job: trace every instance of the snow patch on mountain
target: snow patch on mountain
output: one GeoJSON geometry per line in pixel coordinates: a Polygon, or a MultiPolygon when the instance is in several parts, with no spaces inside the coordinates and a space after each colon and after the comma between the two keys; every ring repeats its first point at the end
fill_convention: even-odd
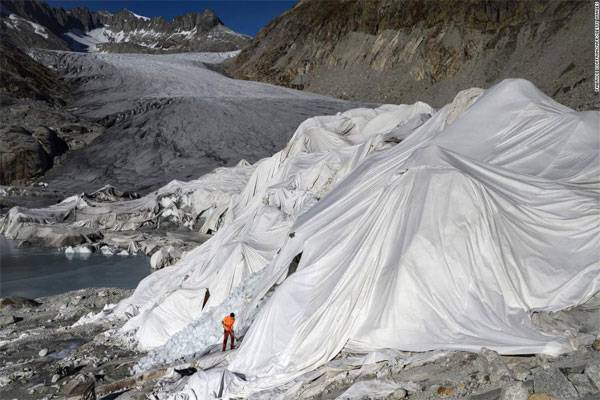
{"type": "Polygon", "coordinates": [[[84,32],[73,30],[65,34],[66,37],[84,46],[86,51],[91,52],[99,51],[97,45],[107,43],[120,43],[133,41],[135,38],[135,43],[141,46],[151,48],[155,48],[157,44],[156,38],[162,36],[162,33],[150,30],[136,30],[129,32],[119,31],[115,32],[108,26],[99,28],[84,32]]]}
{"type": "Polygon", "coordinates": [[[145,16],[139,15],[135,13],[131,12],[132,15],[137,18],[145,21],[149,21],[150,19],[150,18],[145,16]]]}
{"type": "Polygon", "coordinates": [[[107,34],[107,29],[103,27],[94,29],[87,32],[82,32],[78,30],[73,30],[68,32],[64,34],[65,37],[71,40],[76,43],[80,44],[85,50],[90,52],[94,52],[98,51],[97,45],[102,43],[106,43],[110,41],[110,34],[107,34]]]}
{"type": "MultiPolygon", "coordinates": [[[[184,40],[189,41],[203,38],[213,41],[226,41],[229,37],[234,36],[241,38],[247,37],[223,26],[217,26],[213,28],[207,33],[199,32],[197,27],[186,30],[177,29],[175,32],[169,33],[162,32],[151,29],[137,29],[130,31],[113,31],[110,26],[106,26],[85,32],[74,30],[65,33],[65,37],[82,46],[84,51],[91,52],[95,52],[99,51],[98,45],[108,43],[133,43],[137,45],[151,49],[163,49],[160,45],[161,41],[177,41],[184,40]]],[[[42,29],[44,28],[38,25],[42,29]]]]}
{"type": "Polygon", "coordinates": [[[10,24],[7,20],[5,23],[8,27],[13,29],[17,29],[24,24],[28,24],[33,29],[34,33],[48,40],[48,34],[45,27],[41,26],[41,25],[31,21],[25,19],[20,17],[15,14],[9,14],[9,19],[14,23],[10,24]]]}

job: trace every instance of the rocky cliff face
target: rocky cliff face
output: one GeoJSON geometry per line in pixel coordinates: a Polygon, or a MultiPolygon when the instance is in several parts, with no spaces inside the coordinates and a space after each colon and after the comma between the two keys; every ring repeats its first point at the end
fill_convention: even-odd
{"type": "Polygon", "coordinates": [[[165,52],[206,51],[230,51],[239,49],[250,42],[250,37],[237,33],[226,27],[220,19],[210,10],[199,13],[192,12],[167,21],[160,17],[150,18],[138,15],[126,9],[114,14],[106,12],[93,12],[85,8],[77,8],[68,10],[50,7],[46,4],[37,1],[3,0],[0,9],[0,31],[5,40],[15,44],[20,47],[33,47],[49,49],[84,51],[135,52],[157,53],[165,52]]]}
{"type": "Polygon", "coordinates": [[[85,146],[100,134],[103,129],[100,125],[77,117],[64,108],[70,96],[70,85],[60,78],[56,72],[43,66],[18,48],[0,41],[0,185],[25,183],[44,174],[49,169],[59,164],[67,152],[85,146]]]}
{"type": "Polygon", "coordinates": [[[396,0],[340,0],[330,1],[304,0],[266,26],[246,49],[227,68],[230,74],[240,78],[265,81],[345,98],[379,102],[410,103],[419,99],[437,106],[447,103],[458,90],[474,86],[487,87],[503,78],[516,77],[529,79],[560,102],[576,108],[596,107],[598,100],[593,91],[593,3],[582,1],[548,1],[396,0]]]}
{"type": "Polygon", "coordinates": [[[47,102],[53,104],[64,104],[64,98],[68,91],[68,86],[62,82],[56,73],[38,63],[21,50],[0,41],[0,98],[3,106],[9,98],[30,98],[47,102]]]}

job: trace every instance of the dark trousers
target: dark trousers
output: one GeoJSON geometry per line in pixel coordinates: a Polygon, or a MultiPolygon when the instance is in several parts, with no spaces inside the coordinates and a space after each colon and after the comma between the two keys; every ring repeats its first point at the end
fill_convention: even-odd
{"type": "Polygon", "coordinates": [[[231,341],[231,348],[233,351],[234,347],[234,333],[235,332],[231,331],[224,330],[223,348],[222,349],[224,352],[226,349],[228,337],[230,337],[231,341]]]}

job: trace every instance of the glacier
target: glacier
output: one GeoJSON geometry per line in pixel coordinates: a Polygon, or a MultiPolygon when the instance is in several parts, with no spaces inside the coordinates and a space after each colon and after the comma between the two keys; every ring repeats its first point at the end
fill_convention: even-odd
{"type": "Polygon", "coordinates": [[[255,163],[222,168],[188,185],[179,181],[139,199],[99,204],[77,196],[50,210],[11,210],[3,225],[3,232],[18,232],[19,224],[34,219],[40,224],[64,220],[72,206],[82,211],[79,223],[96,224],[108,229],[132,228],[159,217],[166,209],[193,229],[215,232],[209,240],[183,255],[175,265],[153,273],[141,282],[131,297],[84,321],[121,320],[120,334],[148,353],[138,364],[139,371],[212,351],[220,341],[222,316],[231,311],[237,314],[236,334],[242,338],[239,349],[227,356],[227,366],[196,373],[178,395],[192,399],[247,395],[282,385],[327,363],[342,351],[356,352],[454,350],[477,351],[487,347],[501,354],[558,354],[574,350],[576,338],[542,330],[532,321],[533,314],[562,310],[585,303],[600,292],[600,195],[598,181],[600,166],[600,112],[577,112],[552,100],[528,81],[510,78],[486,90],[474,88],[460,92],[452,102],[437,111],[424,103],[352,109],[332,116],[311,117],[300,125],[284,149],[255,163]]]}

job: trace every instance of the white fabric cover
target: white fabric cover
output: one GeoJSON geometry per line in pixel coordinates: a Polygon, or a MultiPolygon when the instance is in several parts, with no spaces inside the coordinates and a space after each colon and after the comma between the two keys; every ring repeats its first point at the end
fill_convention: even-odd
{"type": "MultiPolygon", "coordinates": [[[[147,366],[204,350],[220,335],[220,318],[215,308],[226,303],[229,309],[219,310],[224,315],[232,311],[236,311],[238,331],[243,332],[253,319],[255,308],[245,306],[252,301],[260,299],[270,288],[271,270],[267,271],[264,279],[252,279],[256,284],[240,292],[233,292],[270,264],[288,238],[291,225],[300,214],[307,210],[341,180],[372,151],[386,146],[380,135],[366,135],[356,132],[351,140],[345,137],[355,125],[354,117],[343,114],[311,118],[300,125],[286,148],[272,156],[256,163],[244,189],[237,195],[233,195],[227,205],[223,225],[210,240],[187,254],[174,268],[156,272],[142,281],[132,296],[118,305],[113,312],[119,316],[134,315],[124,326],[123,331],[133,331],[141,349],[156,349],[157,356],[141,363],[147,366]],[[199,327],[205,333],[199,338],[188,334],[197,332],[199,327]],[[207,289],[210,296],[203,310],[202,305],[207,289]],[[181,332],[188,335],[187,339],[177,335],[181,332]]],[[[389,106],[376,110],[370,117],[400,121],[399,116],[430,115],[434,110],[421,102],[410,106],[389,106]]]]}
{"type": "Polygon", "coordinates": [[[55,205],[39,209],[26,209],[22,207],[12,207],[4,221],[0,220],[0,233],[11,239],[23,240],[28,237],[22,237],[28,224],[52,225],[73,219],[72,226],[118,231],[136,230],[150,223],[158,225],[163,221],[168,221],[197,230],[203,233],[217,230],[220,226],[222,216],[226,213],[231,199],[242,191],[255,168],[242,159],[235,167],[219,168],[195,180],[185,182],[174,180],[161,188],[140,198],[132,200],[122,200],[100,201],[84,194],[70,197],[55,205]]]}
{"type": "Polygon", "coordinates": [[[542,353],[555,354],[569,349],[568,339],[540,333],[531,323],[531,311],[553,311],[583,303],[600,290],[598,176],[600,171],[599,140],[600,112],[576,112],[553,101],[525,80],[506,80],[464,103],[475,102],[465,111],[449,119],[455,105],[443,108],[402,142],[389,150],[371,155],[316,205],[299,217],[293,225],[294,237],[287,241],[272,268],[283,272],[295,254],[303,253],[297,272],[286,279],[260,311],[228,369],[249,375],[255,387],[268,388],[310,370],[334,357],[343,348],[365,351],[387,348],[416,351],[436,349],[477,350],[484,346],[505,354],[542,353]]]}
{"type": "MultiPolygon", "coordinates": [[[[144,363],[145,367],[202,351],[219,342],[221,317],[232,310],[237,313],[236,331],[246,335],[227,370],[245,375],[245,380],[230,374],[223,392],[236,396],[277,386],[328,362],[343,348],[356,351],[457,349],[475,351],[487,347],[504,354],[543,353],[554,354],[569,350],[569,339],[542,333],[531,322],[532,311],[553,311],[581,304],[600,290],[599,141],[600,112],[576,112],[553,101],[525,80],[506,80],[487,90],[471,89],[459,93],[453,102],[436,112],[424,103],[353,110],[334,116],[312,118],[301,124],[285,150],[256,163],[243,191],[230,197],[222,226],[212,238],[186,255],[176,266],[156,272],[140,283],[133,296],[117,305],[113,315],[130,318],[123,330],[133,332],[141,348],[152,349],[144,363]],[[302,252],[297,272],[289,274],[290,262],[302,252]],[[207,290],[211,295],[204,310],[201,305],[207,290]]],[[[220,389],[224,374],[215,372],[190,381],[186,393],[220,389]]]]}

